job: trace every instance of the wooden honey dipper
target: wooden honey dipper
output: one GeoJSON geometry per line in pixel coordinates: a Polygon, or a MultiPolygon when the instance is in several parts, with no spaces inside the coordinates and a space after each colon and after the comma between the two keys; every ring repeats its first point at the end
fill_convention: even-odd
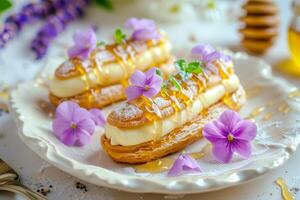
{"type": "Polygon", "coordinates": [[[245,11],[245,16],[241,17],[240,20],[244,25],[239,31],[243,36],[241,43],[244,48],[251,52],[259,54],[263,53],[272,46],[274,42],[274,38],[278,35],[279,22],[278,9],[275,3],[271,0],[249,0],[242,6],[245,11]]]}

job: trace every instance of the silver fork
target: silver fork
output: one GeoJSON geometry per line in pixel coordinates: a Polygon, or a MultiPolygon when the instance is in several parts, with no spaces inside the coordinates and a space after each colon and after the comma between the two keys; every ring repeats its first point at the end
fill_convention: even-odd
{"type": "Polygon", "coordinates": [[[0,191],[7,191],[22,195],[23,196],[29,200],[46,200],[48,199],[44,196],[38,193],[32,191],[25,186],[21,184],[18,174],[12,169],[3,161],[0,158],[0,191]]]}

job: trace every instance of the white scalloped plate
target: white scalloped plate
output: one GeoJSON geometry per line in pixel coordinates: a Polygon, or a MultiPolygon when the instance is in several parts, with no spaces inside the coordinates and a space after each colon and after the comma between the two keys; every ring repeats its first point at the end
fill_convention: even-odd
{"type": "MultiPolygon", "coordinates": [[[[51,118],[42,111],[39,102],[48,102],[47,96],[48,92],[47,88],[36,81],[19,84],[11,94],[11,111],[15,118],[19,128],[19,136],[31,149],[41,157],[62,170],[85,181],[98,185],[128,191],[142,193],[168,193],[172,194],[189,193],[198,193],[216,190],[245,182],[261,175],[283,164],[296,149],[300,141],[300,99],[289,98],[288,94],[297,89],[283,80],[272,75],[270,66],[260,59],[238,53],[233,55],[237,73],[244,87],[250,89],[250,93],[257,93],[254,97],[250,98],[240,113],[244,116],[248,115],[256,106],[264,106],[265,110],[255,118],[259,128],[259,132],[253,144],[253,156],[247,160],[243,160],[237,157],[229,164],[219,164],[214,161],[207,146],[207,142],[203,139],[187,147],[185,151],[190,152],[200,151],[205,148],[205,156],[198,161],[202,169],[201,173],[190,174],[172,178],[166,177],[166,173],[154,174],[145,173],[141,174],[135,172],[131,166],[114,163],[102,150],[99,140],[103,130],[99,129],[93,136],[93,143],[85,147],[67,147],[60,143],[53,135],[51,131],[51,118]],[[271,118],[267,120],[269,113],[273,113],[271,118]]],[[[106,114],[112,108],[105,108],[106,114]]]]}

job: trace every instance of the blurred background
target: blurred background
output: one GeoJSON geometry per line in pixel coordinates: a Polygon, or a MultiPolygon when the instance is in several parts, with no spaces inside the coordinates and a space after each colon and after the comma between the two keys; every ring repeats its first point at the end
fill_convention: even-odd
{"type": "Polygon", "coordinates": [[[238,0],[154,0],[150,1],[136,0],[40,0],[33,1],[22,0],[1,0],[0,7],[4,8],[7,1],[6,8],[1,10],[0,39],[0,73],[4,75],[1,81],[10,84],[16,81],[32,78],[44,66],[48,59],[59,56],[66,56],[66,50],[72,43],[72,35],[75,30],[93,26],[97,31],[99,40],[106,40],[112,38],[113,29],[121,26],[127,18],[132,16],[150,18],[154,19],[169,35],[174,46],[174,51],[177,56],[184,55],[188,48],[198,43],[209,43],[216,46],[230,49],[234,51],[246,51],[251,54],[262,57],[273,65],[278,67],[282,73],[292,74],[291,79],[300,75],[300,67],[296,67],[295,62],[290,62],[290,57],[299,60],[299,8],[299,1],[285,0],[287,1],[271,0],[248,1],[238,0]],[[14,67],[14,81],[7,76],[14,67]],[[289,46],[296,53],[290,53],[289,46]],[[70,13],[75,16],[67,18],[70,13]]]}

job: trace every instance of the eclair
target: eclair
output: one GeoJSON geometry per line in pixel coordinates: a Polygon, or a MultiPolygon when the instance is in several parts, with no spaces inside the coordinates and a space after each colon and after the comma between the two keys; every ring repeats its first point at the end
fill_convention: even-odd
{"type": "MultiPolygon", "coordinates": [[[[151,161],[181,150],[190,144],[198,140],[202,137],[202,128],[208,122],[219,117],[220,114],[227,109],[239,110],[245,102],[245,92],[240,83],[238,76],[234,73],[233,62],[220,52],[214,50],[210,47],[204,46],[199,46],[194,48],[194,52],[199,52],[202,56],[188,64],[183,60],[180,60],[175,63],[176,68],[179,69],[178,73],[165,80],[162,84],[161,90],[151,98],[143,96],[128,101],[120,105],[111,112],[108,116],[104,134],[101,139],[102,147],[112,159],[118,162],[125,163],[143,163],[151,161]]],[[[144,87],[147,90],[149,86],[144,87]]]]}
{"type": "Polygon", "coordinates": [[[137,30],[128,38],[121,38],[121,41],[111,44],[103,45],[99,45],[91,51],[87,59],[82,59],[78,57],[69,58],[56,69],[54,76],[50,81],[50,88],[49,99],[55,106],[66,100],[71,100],[77,103],[82,107],[87,108],[100,108],[121,100],[125,99],[124,89],[127,85],[127,81],[131,74],[137,70],[145,71],[153,66],[160,68],[167,73],[171,72],[170,65],[174,61],[171,52],[171,45],[165,33],[155,27],[153,21],[144,19],[140,20],[136,19],[132,19],[136,29],[138,25],[142,28],[137,30]],[[139,31],[146,31],[157,34],[152,37],[141,37],[144,36],[149,36],[149,34],[139,35],[135,34],[139,31]],[[144,24],[151,23],[152,29],[141,27],[144,24]]]}

